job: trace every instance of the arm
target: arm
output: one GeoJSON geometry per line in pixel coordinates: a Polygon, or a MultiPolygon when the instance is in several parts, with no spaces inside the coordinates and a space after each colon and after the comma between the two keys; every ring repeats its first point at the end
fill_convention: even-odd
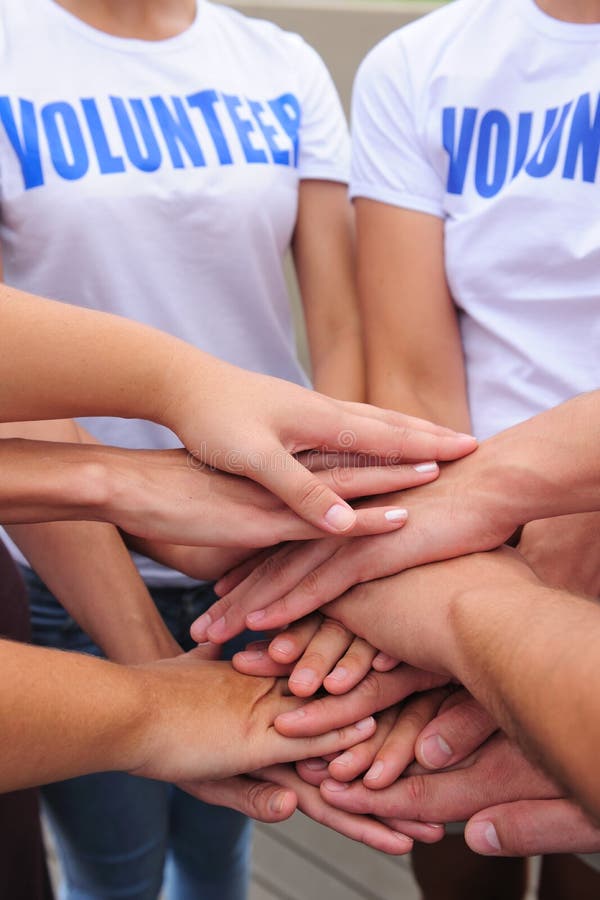
{"type": "Polygon", "coordinates": [[[279,380],[239,370],[163,333],[118,317],[43,299],[4,287],[0,295],[0,321],[4,347],[0,362],[0,421],[67,417],[77,415],[112,415],[148,418],[172,429],[200,462],[247,476],[268,488],[315,527],[335,533],[350,531],[358,519],[352,508],[292,455],[302,449],[343,449],[348,431],[354,433],[354,450],[401,456],[435,458],[453,458],[474,448],[474,442],[402,416],[388,417],[373,409],[358,409],[279,380]]]}
{"type": "Polygon", "coordinates": [[[355,282],[353,218],[345,184],[311,179],[300,182],[298,212],[292,247],[306,323],[314,386],[320,393],[346,400],[365,400],[364,357],[355,282]]]}
{"type": "Polygon", "coordinates": [[[456,311],[446,280],[444,261],[444,220],[436,216],[359,197],[355,202],[357,222],[357,248],[359,293],[366,344],[368,401],[384,408],[398,409],[468,432],[470,428],[463,355],[456,311]]]}
{"type": "Polygon", "coordinates": [[[116,770],[162,780],[183,782],[221,779],[278,762],[284,762],[345,749],[373,732],[376,723],[370,719],[315,740],[290,740],[277,735],[271,724],[278,712],[302,705],[300,699],[285,697],[282,682],[239,675],[227,663],[207,662],[197,650],[179,657],[135,667],[122,666],[88,656],[0,641],[0,713],[4,735],[0,750],[0,792],[99,771],[116,770]]]}

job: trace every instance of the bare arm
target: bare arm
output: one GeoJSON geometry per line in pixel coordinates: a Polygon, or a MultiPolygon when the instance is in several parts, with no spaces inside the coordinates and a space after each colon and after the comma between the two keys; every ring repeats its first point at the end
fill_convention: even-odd
{"type": "Polygon", "coordinates": [[[298,214],[293,240],[293,253],[305,315],[314,383],[316,390],[339,399],[361,401],[365,399],[364,356],[354,268],[354,228],[353,213],[347,195],[347,186],[340,183],[316,180],[305,180],[300,183],[298,214]]]}
{"type": "Polygon", "coordinates": [[[382,407],[405,411],[466,432],[470,431],[463,355],[456,310],[446,280],[444,261],[444,221],[438,217],[359,197],[355,202],[357,221],[357,249],[359,294],[366,343],[368,398],[370,402],[382,407]]]}

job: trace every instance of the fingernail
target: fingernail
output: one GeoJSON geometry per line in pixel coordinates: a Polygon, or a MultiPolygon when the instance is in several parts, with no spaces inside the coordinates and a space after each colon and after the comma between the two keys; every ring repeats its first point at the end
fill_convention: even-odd
{"type": "Polygon", "coordinates": [[[317,673],[307,668],[303,668],[295,671],[290,677],[289,681],[299,685],[304,685],[308,686],[312,684],[317,680],[317,673]]]}
{"type": "Polygon", "coordinates": [[[326,760],[322,759],[313,758],[304,761],[304,765],[311,771],[321,771],[328,768],[328,764],[326,760]]]}
{"type": "Polygon", "coordinates": [[[432,735],[425,739],[421,744],[421,756],[424,762],[431,768],[441,768],[445,766],[453,753],[452,749],[441,735],[432,735]]]}
{"type": "Polygon", "coordinates": [[[439,829],[437,830],[444,828],[444,825],[437,823],[423,823],[425,826],[431,829],[439,829]]]}
{"type": "Polygon", "coordinates": [[[277,722],[292,723],[298,721],[303,718],[306,714],[304,708],[300,708],[284,713],[280,714],[277,718],[277,722]]]}
{"type": "Polygon", "coordinates": [[[408,848],[412,848],[414,841],[410,838],[403,834],[398,832],[393,832],[398,841],[404,845],[408,848]]]}
{"type": "Polygon", "coordinates": [[[373,716],[370,716],[362,720],[361,720],[355,724],[355,728],[360,731],[366,731],[371,729],[375,723],[373,716]]]}
{"type": "Polygon", "coordinates": [[[264,660],[265,658],[265,652],[258,650],[248,650],[244,651],[241,651],[239,655],[243,657],[245,660],[250,662],[264,660]]]}
{"type": "Polygon", "coordinates": [[[270,645],[270,653],[274,653],[280,654],[284,656],[289,656],[294,650],[294,644],[290,641],[286,639],[278,639],[270,645]]]}
{"type": "Polygon", "coordinates": [[[266,616],[266,610],[262,609],[261,610],[257,610],[248,614],[246,618],[246,622],[249,626],[253,626],[260,623],[266,616]]]}
{"type": "Polygon", "coordinates": [[[352,764],[354,760],[354,754],[350,751],[348,751],[335,758],[335,763],[344,766],[348,766],[352,764]]]}
{"type": "Polygon", "coordinates": [[[210,626],[208,630],[208,636],[211,638],[218,638],[222,636],[225,632],[226,626],[226,621],[224,617],[221,617],[212,624],[210,626]]]}
{"type": "Polygon", "coordinates": [[[383,762],[380,760],[375,762],[365,775],[365,779],[372,780],[376,780],[380,777],[383,772],[385,767],[383,762]]]}
{"type": "Polygon", "coordinates": [[[429,462],[427,463],[423,463],[417,464],[413,466],[414,470],[419,473],[429,473],[437,471],[438,467],[436,462],[429,462]]]}
{"type": "Polygon", "coordinates": [[[484,851],[499,852],[502,848],[495,826],[489,821],[475,822],[469,826],[469,844],[476,847],[479,852],[484,851]]]}
{"type": "Polygon", "coordinates": [[[466,438],[472,441],[476,440],[476,437],[472,435],[465,433],[457,433],[457,437],[464,438],[466,438]]]}
{"type": "Polygon", "coordinates": [[[326,678],[336,681],[341,681],[346,679],[348,675],[348,670],[342,666],[337,666],[326,678]]]}
{"type": "Polygon", "coordinates": [[[196,635],[203,636],[212,622],[211,616],[207,613],[205,613],[196,620],[193,624],[191,630],[192,637],[197,640],[196,635]]]}
{"type": "Polygon", "coordinates": [[[284,807],[286,801],[287,793],[286,791],[277,791],[271,798],[269,804],[270,811],[276,814],[281,813],[284,807]]]}
{"type": "Polygon", "coordinates": [[[349,786],[348,784],[343,782],[339,782],[333,779],[325,779],[321,784],[328,790],[335,792],[339,792],[347,790],[349,786]]]}
{"type": "Polygon", "coordinates": [[[337,531],[343,532],[349,530],[356,521],[356,516],[352,509],[341,504],[334,504],[327,512],[324,517],[327,524],[337,531]]]}
{"type": "Polygon", "coordinates": [[[374,659],[372,665],[374,669],[377,666],[387,667],[392,665],[396,666],[398,664],[398,660],[380,651],[374,659]]]}
{"type": "Polygon", "coordinates": [[[399,508],[397,509],[390,510],[384,513],[385,520],[395,522],[406,521],[408,517],[408,510],[399,508]]]}

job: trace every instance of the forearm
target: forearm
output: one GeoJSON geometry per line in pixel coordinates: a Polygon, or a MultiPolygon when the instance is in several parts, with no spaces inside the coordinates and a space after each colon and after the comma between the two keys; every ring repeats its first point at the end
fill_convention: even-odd
{"type": "Polygon", "coordinates": [[[0,791],[8,791],[102,770],[127,770],[135,767],[143,756],[142,749],[146,711],[142,677],[135,671],[86,656],[0,641],[0,720],[2,724],[2,740],[0,744],[0,791]]]}
{"type": "Polygon", "coordinates": [[[469,589],[454,600],[449,618],[452,643],[455,647],[452,671],[492,714],[508,734],[514,737],[585,805],[600,816],[600,778],[597,765],[597,753],[600,742],[598,650],[600,646],[600,607],[595,602],[537,584],[521,584],[518,588],[504,589],[495,585],[469,589]]]}
{"type": "Polygon", "coordinates": [[[343,327],[333,330],[328,349],[319,354],[315,351],[311,351],[313,380],[314,388],[319,392],[339,399],[363,402],[366,398],[364,353],[358,322],[356,329],[349,327],[343,327]]]}
{"type": "Polygon", "coordinates": [[[37,574],[78,624],[112,661],[134,664],[176,655],[182,651],[167,629],[116,528],[111,525],[99,523],[69,522],[8,526],[7,531],[26,557],[37,574]]]}
{"type": "MultiPolygon", "coordinates": [[[[166,424],[164,412],[174,392],[169,389],[192,368],[198,373],[208,357],[183,342],[150,328],[123,318],[40,298],[2,285],[0,289],[0,326],[2,330],[2,353],[0,357],[0,421],[15,421],[25,419],[65,418],[80,415],[108,415],[145,418],[166,424]]],[[[197,399],[200,408],[205,397],[197,399]]]]}

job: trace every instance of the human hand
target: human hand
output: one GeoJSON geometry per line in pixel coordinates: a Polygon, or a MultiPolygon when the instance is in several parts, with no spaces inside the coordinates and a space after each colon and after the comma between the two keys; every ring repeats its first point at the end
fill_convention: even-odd
{"type": "Polygon", "coordinates": [[[409,833],[390,828],[385,824],[371,817],[343,812],[326,803],[321,796],[318,788],[301,779],[293,767],[280,765],[267,768],[254,773],[254,777],[267,779],[294,791],[298,799],[298,809],[315,821],[353,840],[392,855],[404,855],[412,849],[414,839],[432,841],[441,839],[444,832],[443,828],[432,829],[419,823],[405,823],[409,833]]]}
{"type": "MultiPolygon", "coordinates": [[[[503,734],[497,734],[489,740],[466,760],[451,769],[430,773],[416,766],[385,790],[371,790],[359,781],[348,784],[325,777],[320,786],[321,794],[327,802],[345,811],[376,816],[393,824],[395,819],[424,821],[431,823],[447,823],[467,819],[482,810],[497,804],[523,800],[549,800],[563,798],[564,791],[525,758],[517,746],[509,741],[503,734]]],[[[303,778],[308,771],[304,761],[298,764],[298,770],[303,778]]]]}
{"type": "Polygon", "coordinates": [[[279,497],[302,518],[323,531],[346,534],[356,522],[355,514],[335,490],[322,484],[293,454],[306,450],[327,450],[378,455],[386,461],[407,462],[454,459],[472,451],[477,444],[474,438],[460,435],[422,420],[366,405],[335,400],[282,380],[246,371],[205,356],[203,366],[196,350],[186,359],[179,358],[171,371],[165,373],[164,395],[169,400],[158,417],[178,435],[189,451],[208,465],[255,480],[279,497]]]}
{"type": "Polygon", "coordinates": [[[493,856],[528,856],[559,853],[594,853],[600,851],[600,830],[576,804],[567,799],[546,800],[518,800],[493,806],[479,812],[468,821],[465,831],[465,839],[469,847],[476,853],[493,856]]]}
{"type": "Polygon", "coordinates": [[[288,687],[295,696],[308,697],[312,695],[322,686],[331,694],[342,694],[356,686],[370,670],[372,662],[378,651],[361,639],[357,638],[339,622],[315,613],[294,624],[270,641],[260,641],[249,644],[245,650],[235,655],[232,661],[235,668],[247,674],[266,676],[288,676],[288,687]]]}
{"type": "Polygon", "coordinates": [[[415,741],[415,755],[418,762],[426,769],[442,769],[461,762],[482,745],[499,727],[484,707],[462,687],[445,698],[436,713],[425,726],[415,741]]]}
{"type": "Polygon", "coordinates": [[[316,738],[290,739],[279,734],[272,725],[279,714],[297,709],[304,701],[285,695],[284,683],[271,678],[254,678],[237,673],[227,662],[205,661],[201,648],[176,658],[132,668],[131,672],[141,683],[142,702],[147,713],[143,715],[140,728],[133,730],[131,752],[133,761],[127,768],[132,774],[172,781],[218,780],[276,763],[292,761],[309,756],[321,755],[347,748],[369,736],[375,729],[375,722],[370,718],[328,733],[316,738]]]}
{"type": "MultiPolygon", "coordinates": [[[[149,540],[174,543],[246,548],[268,546],[282,541],[316,537],[321,533],[286,507],[282,501],[263,487],[247,479],[196,466],[184,450],[160,451],[129,451],[99,446],[88,451],[105,462],[110,461],[109,477],[113,486],[99,516],[115,523],[124,531],[149,540]]],[[[437,476],[437,466],[422,473],[411,466],[352,466],[318,470],[313,476],[323,488],[351,497],[389,490],[390,484],[423,483],[437,476]]],[[[398,530],[405,523],[403,510],[386,506],[358,511],[354,531],[363,532],[398,530]]]]}
{"type": "Polygon", "coordinates": [[[216,586],[222,598],[192,626],[192,634],[197,641],[210,639],[220,643],[240,632],[245,627],[256,629],[282,628],[340,595],[354,585],[391,575],[422,564],[499,546],[512,534],[516,526],[505,498],[499,498],[485,488],[488,459],[483,453],[483,463],[476,462],[481,450],[467,459],[448,464],[436,482],[403,493],[394,500],[409,509],[409,519],[401,534],[384,535],[367,539],[326,538],[290,549],[278,550],[224,596],[222,590],[230,587],[226,579],[216,586]]]}
{"type": "Polygon", "coordinates": [[[541,580],[553,587],[562,588],[594,598],[600,597],[600,556],[598,549],[600,542],[600,513],[582,513],[575,515],[539,520],[526,524],[523,530],[518,548],[541,580]]]}

